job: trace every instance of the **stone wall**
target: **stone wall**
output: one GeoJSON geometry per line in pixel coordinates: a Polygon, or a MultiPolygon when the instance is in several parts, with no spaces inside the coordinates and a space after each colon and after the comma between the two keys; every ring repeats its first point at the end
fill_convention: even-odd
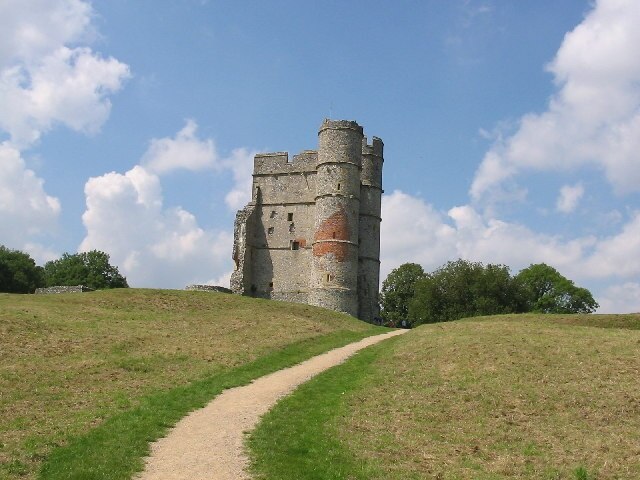
{"type": "Polygon", "coordinates": [[[35,292],[37,294],[54,294],[71,293],[75,293],[90,292],[95,290],[83,285],[78,285],[76,286],[56,286],[44,288],[37,288],[35,292]]]}
{"type": "Polygon", "coordinates": [[[195,284],[185,286],[185,290],[190,291],[200,291],[211,292],[228,293],[232,293],[232,290],[228,288],[220,286],[209,285],[195,284]]]}
{"type": "Polygon", "coordinates": [[[251,262],[251,247],[248,243],[248,237],[252,232],[253,221],[255,205],[249,204],[244,209],[237,212],[234,227],[234,244],[232,257],[234,261],[235,269],[231,276],[230,285],[231,290],[235,293],[243,294],[248,291],[250,284],[251,262]]]}

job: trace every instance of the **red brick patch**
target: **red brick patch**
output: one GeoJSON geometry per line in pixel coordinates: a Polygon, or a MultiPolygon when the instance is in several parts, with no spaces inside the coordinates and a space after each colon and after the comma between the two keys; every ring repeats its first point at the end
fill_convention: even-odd
{"type": "Polygon", "coordinates": [[[325,219],[316,231],[314,237],[314,241],[324,241],[320,243],[313,244],[313,255],[319,257],[330,253],[334,254],[338,262],[344,262],[348,254],[349,244],[341,242],[333,242],[330,240],[350,240],[349,235],[349,228],[347,214],[341,205],[336,213],[325,219]]]}

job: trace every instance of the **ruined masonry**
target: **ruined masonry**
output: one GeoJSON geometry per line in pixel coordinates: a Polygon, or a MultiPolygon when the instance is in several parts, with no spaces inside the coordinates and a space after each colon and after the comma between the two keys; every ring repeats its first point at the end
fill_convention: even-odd
{"type": "Polygon", "coordinates": [[[325,120],[320,128],[318,151],[303,151],[290,161],[286,152],[259,154],[254,159],[252,199],[245,208],[237,212],[235,223],[233,257],[236,266],[231,278],[231,289],[236,293],[257,297],[305,303],[347,313],[369,322],[379,315],[378,295],[383,151],[383,143],[377,136],[368,144],[362,128],[356,122],[325,120]]]}

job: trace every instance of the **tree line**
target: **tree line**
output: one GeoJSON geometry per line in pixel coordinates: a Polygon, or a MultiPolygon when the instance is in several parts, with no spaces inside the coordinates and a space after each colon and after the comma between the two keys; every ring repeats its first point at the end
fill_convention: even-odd
{"type": "Polygon", "coordinates": [[[64,253],[61,258],[48,262],[43,266],[38,266],[29,254],[0,245],[0,292],[11,293],[33,293],[36,288],[55,286],[63,286],[84,285],[93,289],[128,288],[127,279],[119,273],[118,268],[109,263],[110,256],[104,252],[95,250],[74,254],[64,253]]]}
{"type": "Polygon", "coordinates": [[[502,265],[484,264],[460,259],[448,263],[431,273],[426,273],[420,265],[413,263],[406,263],[393,270],[383,282],[381,294],[382,317],[389,323],[398,325],[403,321],[413,325],[446,321],[482,315],[535,312],[540,313],[593,313],[599,306],[589,291],[576,285],[552,267],[543,263],[531,265],[512,277],[509,267],[502,265]]]}

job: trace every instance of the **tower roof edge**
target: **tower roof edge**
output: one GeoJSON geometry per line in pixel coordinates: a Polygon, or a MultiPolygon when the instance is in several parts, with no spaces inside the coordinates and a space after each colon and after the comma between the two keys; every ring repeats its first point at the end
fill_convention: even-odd
{"type": "Polygon", "coordinates": [[[328,129],[337,130],[353,130],[363,135],[363,128],[356,121],[344,120],[337,120],[325,119],[322,124],[319,130],[319,133],[323,131],[328,129]]]}

